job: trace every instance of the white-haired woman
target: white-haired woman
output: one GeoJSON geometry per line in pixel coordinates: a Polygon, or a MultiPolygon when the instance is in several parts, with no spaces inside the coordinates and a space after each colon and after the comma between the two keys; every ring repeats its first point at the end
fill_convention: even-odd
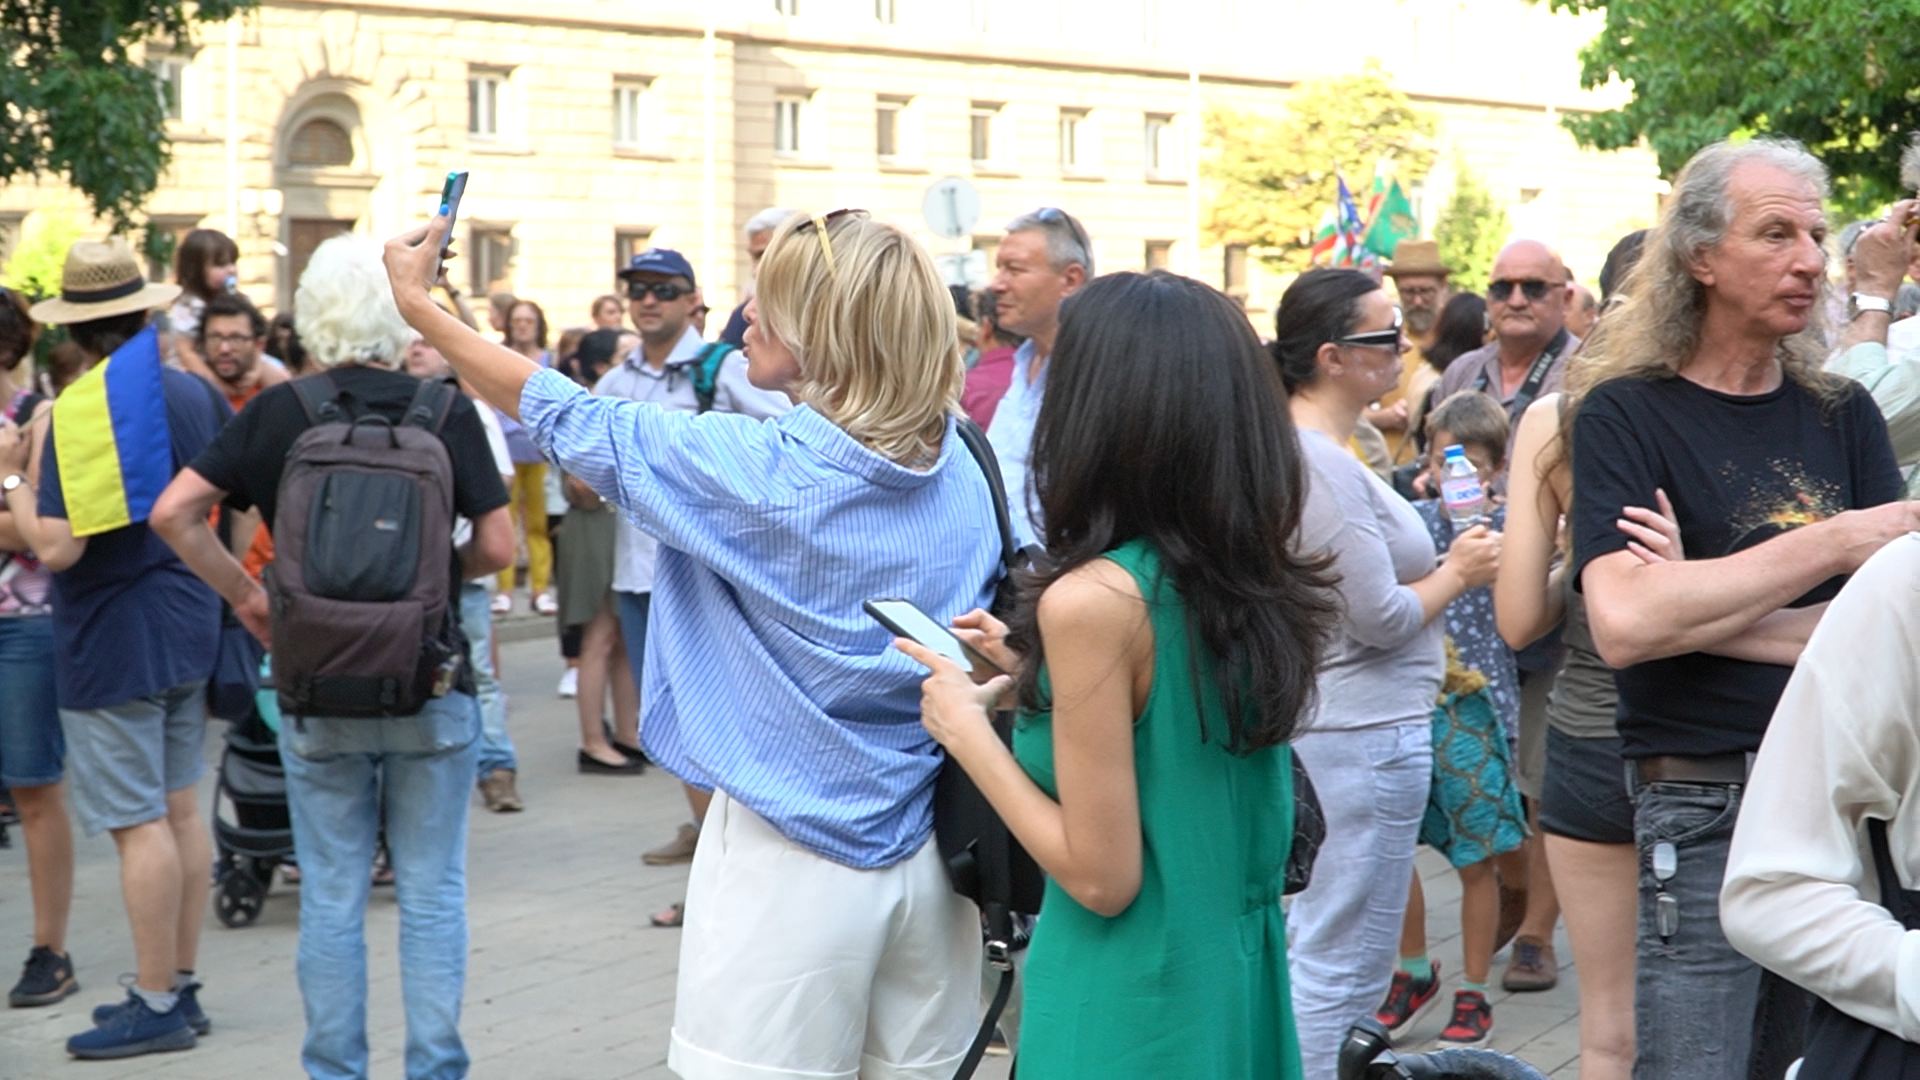
{"type": "Polygon", "coordinates": [[[941,755],[920,723],[920,670],[861,609],[865,599],[900,596],[945,621],[986,603],[1001,555],[987,483],[952,430],[963,376],[951,302],[926,253],[906,232],[854,210],[782,223],[764,254],[746,342],[752,383],[788,392],[799,405],[777,421],[671,412],[654,405],[595,396],[447,318],[427,297],[447,224],[441,220],[388,243],[386,259],[400,311],[488,401],[520,418],[539,447],[661,541],[643,698],[645,750],[672,773],[716,792],[691,871],[669,1066],[687,1078],[881,1076],[930,1080],[951,1076],[977,1020],[979,944],[976,911],[951,891],[931,836],[931,792],[941,755]]]}
{"type": "MultiPolygon", "coordinates": [[[[302,1063],[312,1077],[367,1076],[365,906],[376,840],[383,823],[395,873],[401,920],[402,999],[407,1023],[406,1073],[416,1077],[463,1077],[469,1062],[458,1029],[466,957],[465,866],[468,796],[477,768],[481,722],[470,663],[460,665],[452,687],[413,715],[370,720],[321,715],[289,716],[279,731],[294,836],[302,873],[298,975],[308,1023],[302,1063]]],[[[301,278],[296,295],[296,329],[321,373],[260,392],[169,487],[153,510],[153,525],[199,577],[217,589],[262,642],[272,639],[267,596],[206,525],[212,506],[258,507],[267,528],[275,527],[281,474],[294,443],[311,425],[299,391],[325,378],[348,416],[403,421],[421,384],[402,369],[413,335],[393,305],[374,241],[343,235],[319,245],[301,278]]],[[[451,532],[439,541],[455,551],[441,644],[460,657],[468,647],[459,630],[460,582],[504,567],[512,556],[513,536],[504,487],[475,406],[456,392],[439,432],[452,467],[454,512],[474,522],[471,538],[456,549],[451,532]]]]}

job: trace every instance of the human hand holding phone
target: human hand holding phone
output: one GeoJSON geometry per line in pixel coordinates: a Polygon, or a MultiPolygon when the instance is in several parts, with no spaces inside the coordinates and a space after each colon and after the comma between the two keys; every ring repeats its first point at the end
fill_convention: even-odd
{"type": "Polygon", "coordinates": [[[446,218],[446,229],[440,253],[440,262],[435,275],[437,279],[445,276],[444,261],[451,256],[451,245],[460,205],[468,182],[469,174],[467,170],[456,170],[448,173],[441,195],[438,216],[446,218]]]}

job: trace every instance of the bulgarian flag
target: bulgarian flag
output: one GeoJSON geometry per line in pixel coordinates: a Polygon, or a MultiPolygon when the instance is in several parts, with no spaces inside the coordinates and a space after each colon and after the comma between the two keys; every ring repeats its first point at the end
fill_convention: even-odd
{"type": "Polygon", "coordinates": [[[72,535],[83,538],[147,520],[154,503],[172,479],[173,463],[157,333],[149,326],[73,383],[57,398],[52,415],[52,434],[72,535]]]}

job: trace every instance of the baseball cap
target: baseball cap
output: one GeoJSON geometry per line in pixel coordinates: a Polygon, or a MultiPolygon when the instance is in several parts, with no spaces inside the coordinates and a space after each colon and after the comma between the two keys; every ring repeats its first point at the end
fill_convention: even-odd
{"type": "Polygon", "coordinates": [[[631,257],[629,264],[618,276],[624,281],[639,273],[654,273],[684,277],[691,285],[697,285],[692,265],[683,255],[671,249],[649,248],[631,257]]]}

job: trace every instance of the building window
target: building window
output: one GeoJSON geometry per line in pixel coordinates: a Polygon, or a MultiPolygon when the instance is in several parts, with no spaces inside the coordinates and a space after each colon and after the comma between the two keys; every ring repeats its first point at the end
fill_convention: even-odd
{"type": "Polygon", "coordinates": [[[783,16],[791,17],[798,15],[799,0],[773,0],[773,5],[776,13],[783,16]]]}
{"type": "Polygon", "coordinates": [[[469,113],[468,132],[471,139],[495,139],[502,135],[506,76],[501,72],[475,72],[470,74],[468,81],[469,99],[469,113]]]}
{"type": "Polygon", "coordinates": [[[881,24],[892,25],[897,22],[897,0],[874,0],[875,19],[881,24]]]}
{"type": "Polygon", "coordinates": [[[1143,132],[1145,171],[1149,176],[1169,176],[1175,172],[1174,127],[1172,116],[1149,114],[1146,118],[1143,132]]]}
{"type": "Polygon", "coordinates": [[[1091,123],[1087,110],[1061,109],[1059,116],[1058,134],[1059,138],[1059,164],[1063,172],[1089,172],[1094,166],[1091,153],[1091,123]]]}
{"type": "Polygon", "coordinates": [[[1000,105],[974,102],[970,114],[970,158],[975,167],[991,166],[997,160],[995,154],[997,147],[995,128],[1000,109],[1000,105]]]}
{"type": "Polygon", "coordinates": [[[161,56],[148,59],[146,67],[155,80],[160,105],[165,119],[176,121],[184,119],[184,93],[185,71],[189,60],[180,56],[161,56]]]}
{"type": "Polygon", "coordinates": [[[329,119],[313,119],[302,124],[294,133],[287,146],[287,163],[294,166],[311,167],[339,167],[352,166],[354,159],[354,151],[349,133],[340,125],[329,119]]]}
{"type": "Polygon", "coordinates": [[[474,296],[482,296],[510,286],[515,248],[510,226],[474,224],[470,228],[468,250],[470,276],[469,290],[474,296]]]}
{"type": "Polygon", "coordinates": [[[876,106],[876,156],[883,164],[897,161],[902,154],[902,114],[907,104],[904,99],[880,98],[876,106]]]}
{"type": "Polygon", "coordinates": [[[652,228],[643,226],[616,227],[615,236],[615,252],[614,269],[616,285],[616,291],[620,291],[617,284],[620,280],[617,276],[630,265],[632,258],[651,246],[652,228]]]}
{"type": "Polygon", "coordinates": [[[1144,246],[1144,268],[1149,271],[1156,270],[1170,270],[1172,241],[1160,240],[1147,240],[1144,246]]]}
{"type": "Polygon", "coordinates": [[[777,156],[788,157],[798,157],[803,153],[802,127],[805,99],[802,95],[779,95],[775,102],[775,118],[774,149],[777,156]]]}
{"type": "Polygon", "coordinates": [[[1233,298],[1244,302],[1248,294],[1248,247],[1242,244],[1233,244],[1225,246],[1223,254],[1223,291],[1233,298]]]}
{"type": "MultiPolygon", "coordinates": [[[[204,218],[198,215],[186,216],[156,215],[147,219],[146,228],[149,235],[165,235],[168,239],[166,246],[169,251],[175,251],[188,232],[200,226],[204,218]]],[[[157,260],[149,253],[145,259],[148,277],[151,281],[162,281],[171,276],[173,268],[170,260],[157,260]]]]}
{"type": "Polygon", "coordinates": [[[647,116],[651,102],[648,94],[649,80],[616,81],[613,91],[613,141],[616,148],[626,150],[638,150],[646,148],[652,140],[647,116]]]}

